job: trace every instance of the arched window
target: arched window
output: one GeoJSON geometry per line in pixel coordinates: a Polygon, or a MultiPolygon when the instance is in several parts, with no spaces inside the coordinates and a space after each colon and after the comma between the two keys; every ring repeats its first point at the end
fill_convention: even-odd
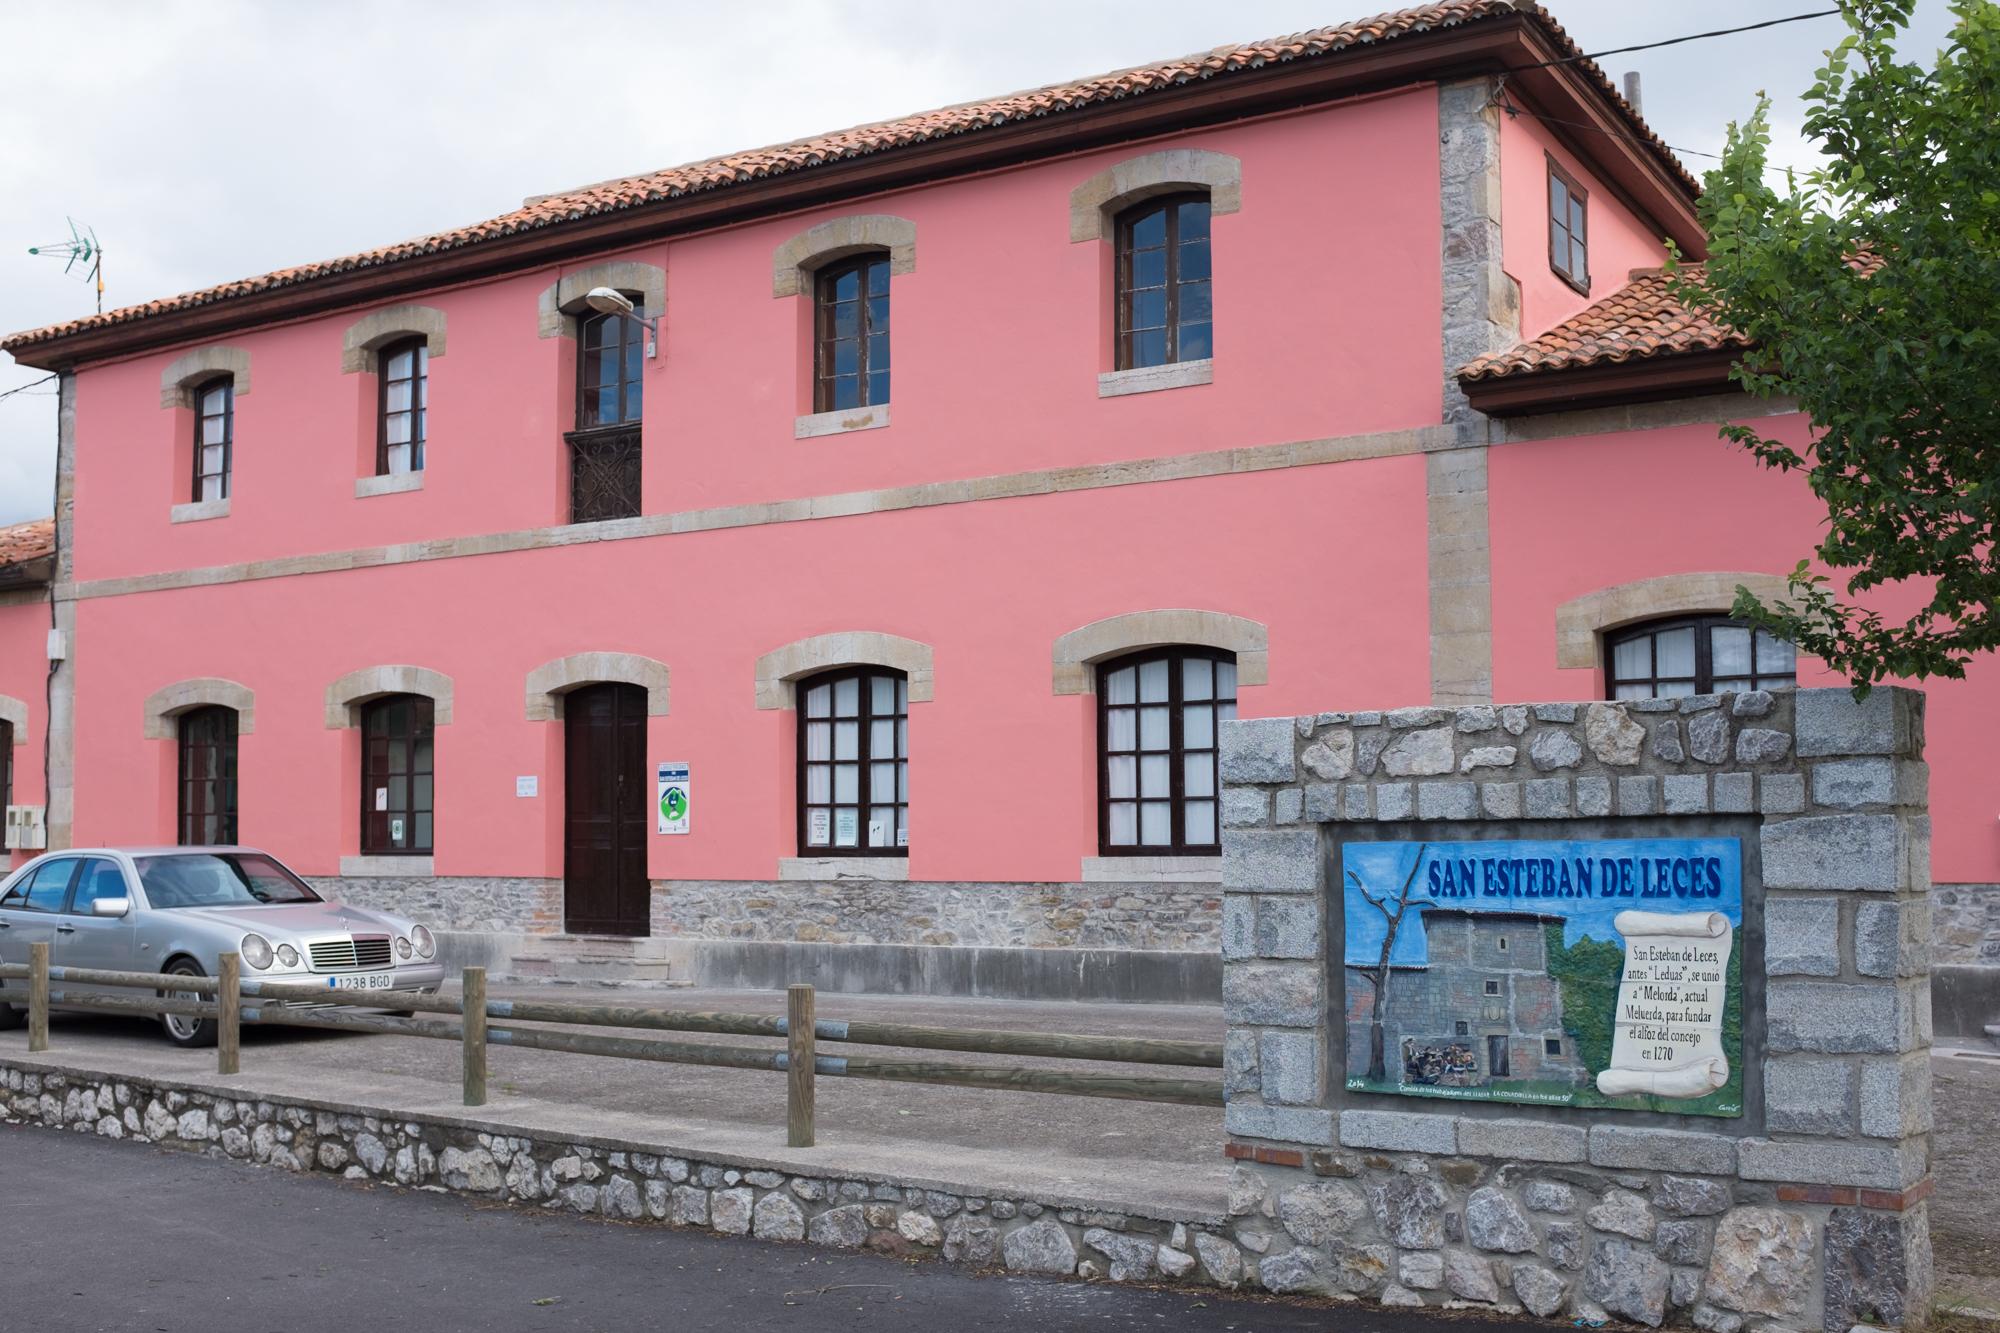
{"type": "Polygon", "coordinates": [[[641,508],[641,468],[642,372],[646,333],[642,292],[625,292],[635,305],[632,314],[590,313],[579,320],[576,428],[568,437],[572,455],[571,522],[582,523],[637,516],[641,508]]]}
{"type": "Polygon", "coordinates": [[[1100,780],[1100,853],[1105,854],[1219,855],[1218,723],[1236,717],[1237,670],[1233,654],[1209,648],[1177,647],[1148,650],[1098,665],[1100,780]]]}
{"type": "Polygon", "coordinates": [[[1606,695],[1614,700],[1693,695],[1790,687],[1796,683],[1794,647],[1762,630],[1719,614],[1646,622],[1605,634],[1606,695]]]}
{"type": "Polygon", "coordinates": [[[427,337],[419,335],[384,346],[378,356],[380,389],[377,464],[377,475],[403,474],[423,471],[425,461],[428,367],[429,352],[427,337]]]}
{"type": "Polygon", "coordinates": [[[204,706],[181,713],[178,718],[178,842],[182,845],[230,845],[238,841],[237,822],[238,716],[235,710],[220,706],[204,706]]]}
{"type": "Polygon", "coordinates": [[[367,855],[430,855],[434,847],[434,706],[431,698],[408,694],[383,696],[361,705],[362,754],[361,775],[361,851],[367,855]]]}
{"type": "Polygon", "coordinates": [[[1119,215],[1117,229],[1117,368],[1123,370],[1211,358],[1213,354],[1211,303],[1210,202],[1207,194],[1179,194],[1145,200],[1119,215]]]}
{"type": "Polygon", "coordinates": [[[890,398],[890,290],[891,260],[888,252],[872,252],[829,266],[815,275],[815,411],[836,411],[887,404],[890,398]]]}
{"type": "Polygon", "coordinates": [[[801,856],[907,856],[908,843],[908,679],[902,671],[869,666],[837,669],[797,681],[799,850],[801,856]]]}
{"type": "Polygon", "coordinates": [[[193,389],[194,421],[193,475],[190,498],[195,502],[229,498],[233,465],[233,419],[234,377],[225,375],[204,382],[193,389]]]}

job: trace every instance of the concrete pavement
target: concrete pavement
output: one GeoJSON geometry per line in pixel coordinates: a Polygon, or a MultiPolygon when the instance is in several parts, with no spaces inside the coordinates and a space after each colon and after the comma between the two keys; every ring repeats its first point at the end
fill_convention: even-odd
{"type": "Polygon", "coordinates": [[[77,1135],[0,1124],[0,1189],[9,1219],[0,1279],[0,1325],[53,1333],[204,1333],[273,1330],[300,1333],[406,1329],[453,1333],[685,1330],[866,1330],[871,1333],[1173,1329],[1185,1333],[1350,1329],[1358,1333],[1473,1333],[1522,1327],[1495,1318],[1422,1316],[1387,1309],[969,1273],[955,1266],[518,1209],[476,1206],[436,1193],[381,1189],[77,1135]]]}

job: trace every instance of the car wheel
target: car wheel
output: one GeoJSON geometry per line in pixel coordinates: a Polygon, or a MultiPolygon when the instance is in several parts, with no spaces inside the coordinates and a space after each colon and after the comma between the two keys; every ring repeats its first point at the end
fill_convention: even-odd
{"type": "Polygon", "coordinates": [[[7,1003],[0,1003],[0,1030],[9,1030],[19,1027],[26,1018],[23,1010],[7,1003]]]}
{"type": "MultiPolygon", "coordinates": [[[[161,1018],[164,1031],[170,1041],[183,1048],[205,1048],[214,1046],[218,1039],[218,1025],[215,1020],[165,1013],[161,1018]]],[[[168,975],[201,977],[206,975],[197,963],[188,959],[180,959],[165,969],[168,975]]],[[[164,999],[195,1001],[204,998],[188,992],[164,992],[164,999]]]]}

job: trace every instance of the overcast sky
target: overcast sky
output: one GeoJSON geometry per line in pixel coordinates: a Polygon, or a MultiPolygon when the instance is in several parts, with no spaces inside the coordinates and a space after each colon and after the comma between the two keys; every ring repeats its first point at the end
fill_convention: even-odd
{"type": "MultiPolygon", "coordinates": [[[[90,313],[92,289],[26,248],[63,238],[66,214],[92,226],[106,247],[107,309],[460,225],[511,209],[525,196],[1140,63],[1349,20],[1384,8],[1389,0],[1158,0],[1147,6],[1055,0],[948,6],[920,0],[768,0],[732,5],[661,0],[593,0],[589,5],[499,0],[92,3],[10,7],[0,57],[0,331],[19,330],[90,313]]],[[[1841,25],[1829,18],[1604,60],[1608,72],[1642,71],[1646,118],[1676,148],[1716,152],[1728,120],[1746,115],[1759,88],[1776,97],[1777,160],[1806,163],[1795,102],[1841,25]]],[[[1826,0],[1550,0],[1557,17],[1589,52],[1829,7],[1826,0]]],[[[54,465],[54,384],[0,399],[0,523],[48,514],[54,465]]],[[[1934,52],[1947,27],[1943,0],[1921,0],[1908,52],[1934,52]]],[[[0,392],[40,377],[0,357],[0,392]]],[[[1685,157],[1698,176],[1708,159],[1685,157]]]]}

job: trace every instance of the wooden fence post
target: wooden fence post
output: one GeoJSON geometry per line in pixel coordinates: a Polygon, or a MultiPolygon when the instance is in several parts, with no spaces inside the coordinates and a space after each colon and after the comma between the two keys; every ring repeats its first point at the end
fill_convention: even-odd
{"type": "Polygon", "coordinates": [[[217,1071],[219,1075],[233,1075],[240,1072],[240,1001],[241,995],[240,954],[232,951],[220,953],[217,1002],[218,1014],[217,1071]]]}
{"type": "Polygon", "coordinates": [[[49,983],[50,944],[45,941],[31,943],[29,963],[28,1049],[30,1053],[48,1051],[49,983]]]}
{"type": "Polygon", "coordinates": [[[487,1099],[487,1022],[486,975],[484,967],[463,968],[461,1001],[464,1105],[483,1106],[487,1099]]]}
{"type": "Polygon", "coordinates": [[[813,1147],[815,1138],[815,1045],[814,988],[807,984],[794,984],[787,988],[787,1130],[789,1147],[813,1147]]]}

